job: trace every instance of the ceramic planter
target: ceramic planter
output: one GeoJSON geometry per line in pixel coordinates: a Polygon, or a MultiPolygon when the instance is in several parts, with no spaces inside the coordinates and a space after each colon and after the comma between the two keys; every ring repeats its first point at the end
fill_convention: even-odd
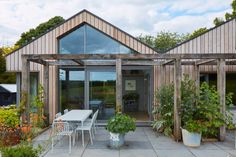
{"type": "Polygon", "coordinates": [[[115,148],[115,149],[119,148],[124,145],[125,138],[125,134],[113,133],[110,132],[110,146],[111,148],[115,148]]]}
{"type": "Polygon", "coordinates": [[[184,145],[191,147],[199,147],[201,142],[201,134],[197,133],[193,133],[186,130],[187,129],[182,129],[182,136],[184,145]]]}

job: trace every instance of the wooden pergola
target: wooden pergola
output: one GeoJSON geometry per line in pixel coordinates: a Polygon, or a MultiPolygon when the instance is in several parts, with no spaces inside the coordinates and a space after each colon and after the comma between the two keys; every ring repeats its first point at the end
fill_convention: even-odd
{"type": "MultiPolygon", "coordinates": [[[[225,69],[225,65],[236,65],[236,54],[224,54],[25,54],[21,56],[22,60],[22,92],[29,93],[29,82],[30,62],[37,63],[43,65],[44,78],[45,104],[46,108],[45,111],[48,111],[49,104],[48,106],[49,77],[49,66],[68,65],[78,65],[82,66],[87,65],[101,65],[105,66],[107,65],[111,66],[112,65],[116,67],[116,105],[121,106],[122,102],[122,65],[132,65],[143,66],[141,65],[160,66],[161,68],[161,84],[164,84],[165,77],[166,65],[170,65],[174,66],[174,136],[177,141],[181,139],[181,133],[180,129],[181,123],[179,112],[180,108],[181,96],[181,85],[182,69],[182,65],[190,65],[194,66],[194,79],[195,79],[197,88],[199,88],[200,80],[200,72],[199,67],[202,65],[217,65],[217,89],[220,95],[221,112],[225,115],[225,111],[226,107],[225,102],[226,76],[225,69]]],[[[220,140],[224,140],[226,132],[225,126],[220,127],[220,140]]],[[[27,109],[29,109],[29,98],[27,101],[27,109]]]]}

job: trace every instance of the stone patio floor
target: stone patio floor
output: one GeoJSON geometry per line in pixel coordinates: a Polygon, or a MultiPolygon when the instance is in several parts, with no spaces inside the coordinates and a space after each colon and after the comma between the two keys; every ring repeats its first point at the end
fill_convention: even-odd
{"type": "MultiPolygon", "coordinates": [[[[182,142],[177,143],[170,138],[164,136],[160,134],[154,133],[151,127],[138,127],[135,132],[128,133],[126,136],[126,145],[118,150],[109,149],[108,145],[109,137],[109,133],[101,126],[96,133],[93,146],[89,141],[88,134],[86,134],[85,143],[85,147],[82,147],[81,136],[77,140],[74,146],[72,146],[72,151],[69,155],[69,146],[68,137],[64,137],[62,141],[55,144],[54,151],[52,152],[49,141],[48,144],[48,150],[42,155],[48,157],[62,157],[66,156],[77,157],[236,157],[236,150],[234,147],[234,136],[233,132],[227,132],[227,136],[225,142],[208,142],[202,143],[200,147],[196,148],[191,148],[184,146],[182,142]]],[[[50,133],[50,129],[45,132],[33,140],[35,145],[45,143],[49,138],[50,133]]]]}

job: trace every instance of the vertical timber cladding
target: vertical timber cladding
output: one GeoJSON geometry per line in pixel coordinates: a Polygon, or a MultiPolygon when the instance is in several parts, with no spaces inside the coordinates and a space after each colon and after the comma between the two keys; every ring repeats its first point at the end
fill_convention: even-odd
{"type": "MultiPolygon", "coordinates": [[[[22,67],[21,54],[53,54],[57,53],[58,47],[57,38],[67,32],[85,22],[89,24],[102,32],[107,35],[113,38],[123,44],[126,45],[132,49],[141,53],[156,53],[153,49],[140,42],[135,38],[128,34],[124,32],[115,26],[107,22],[93,14],[85,10],[84,10],[67,20],[66,22],[51,30],[47,33],[41,36],[33,41],[10,54],[6,58],[7,62],[6,63],[7,71],[16,72],[22,72],[22,67]]],[[[48,97],[49,106],[50,121],[51,123],[56,112],[58,112],[58,92],[57,85],[58,80],[57,71],[58,70],[56,66],[49,66],[49,79],[48,77],[49,84],[49,99],[48,97]]],[[[39,72],[39,79],[40,84],[44,84],[44,75],[45,75],[43,66],[35,63],[30,63],[30,71],[34,71],[39,72]]]]}
{"type": "MultiPolygon", "coordinates": [[[[233,19],[217,27],[211,29],[207,32],[195,38],[185,42],[167,51],[166,53],[175,54],[182,54],[189,53],[193,54],[198,53],[204,53],[208,54],[213,53],[236,53],[236,23],[235,19],[233,19]]],[[[199,68],[201,73],[217,73],[217,66],[215,65],[200,65],[199,68]]],[[[171,83],[173,80],[173,71],[174,67],[172,66],[168,67],[167,65],[166,70],[166,83],[171,83]]],[[[186,66],[182,66],[182,72],[186,74],[192,75],[194,78],[194,66],[190,65],[186,66]]],[[[226,65],[225,69],[227,73],[228,72],[236,72],[236,66],[234,65],[226,65]]],[[[156,83],[160,82],[161,77],[157,76],[156,83]]]]}

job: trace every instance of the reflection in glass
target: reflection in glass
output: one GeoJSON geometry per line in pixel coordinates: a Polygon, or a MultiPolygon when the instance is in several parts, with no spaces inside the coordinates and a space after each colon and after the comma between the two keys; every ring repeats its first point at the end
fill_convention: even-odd
{"type": "Polygon", "coordinates": [[[65,36],[60,39],[59,40],[59,53],[64,54],[78,54],[82,53],[95,54],[116,54],[123,53],[121,54],[137,53],[125,46],[99,31],[94,28],[86,24],[72,32],[65,36]]]}
{"type": "Polygon", "coordinates": [[[60,95],[61,111],[64,111],[64,109],[83,109],[84,107],[84,71],[81,70],[76,68],[65,68],[59,70],[60,86],[60,95]]]}
{"type": "Polygon", "coordinates": [[[38,73],[30,73],[30,102],[32,103],[34,100],[35,96],[37,96],[38,92],[38,73]]]}
{"type": "Polygon", "coordinates": [[[116,76],[115,72],[90,72],[89,91],[89,107],[95,112],[98,108],[99,110],[99,112],[98,119],[103,120],[107,119],[113,115],[114,115],[115,111],[115,94],[116,80],[116,76]]]}

